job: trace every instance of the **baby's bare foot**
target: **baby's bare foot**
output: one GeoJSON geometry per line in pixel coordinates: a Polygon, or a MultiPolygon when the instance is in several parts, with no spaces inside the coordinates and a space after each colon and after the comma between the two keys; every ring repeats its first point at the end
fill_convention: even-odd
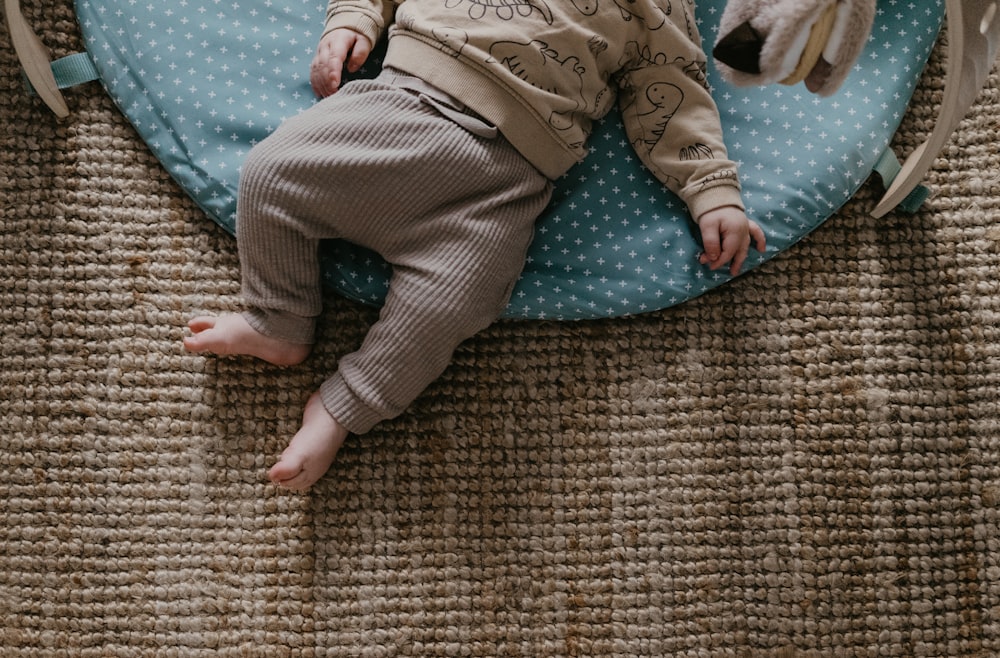
{"type": "Polygon", "coordinates": [[[275,365],[295,365],[302,362],[311,351],[311,345],[291,343],[263,335],[251,327],[243,316],[238,314],[230,314],[217,317],[211,316],[199,316],[190,320],[188,326],[193,334],[183,340],[186,350],[193,352],[209,352],[219,355],[247,355],[254,356],[275,365]]]}
{"type": "Polygon", "coordinates": [[[331,465],[338,451],[348,436],[348,431],[327,412],[318,393],[313,393],[306,405],[303,418],[303,424],[281,456],[279,460],[269,471],[268,477],[276,485],[295,490],[303,490],[308,488],[322,477],[331,465]]]}

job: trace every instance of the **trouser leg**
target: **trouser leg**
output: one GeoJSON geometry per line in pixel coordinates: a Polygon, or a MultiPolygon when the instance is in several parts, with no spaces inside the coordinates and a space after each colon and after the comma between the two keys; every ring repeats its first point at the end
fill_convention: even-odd
{"type": "Polygon", "coordinates": [[[399,414],[446,368],[457,345],[498,318],[522,269],[535,221],[550,199],[551,184],[502,137],[489,138],[460,126],[418,96],[375,80],[345,88],[304,115],[289,122],[255,150],[246,171],[238,229],[246,299],[253,309],[248,316],[273,335],[311,337],[321,301],[316,252],[320,238],[343,238],[380,253],[394,268],[383,312],[358,351],[343,358],[337,373],[322,385],[325,408],[353,433],[364,433],[376,422],[399,414]]]}
{"type": "Polygon", "coordinates": [[[287,155],[298,146],[295,133],[282,133],[264,141],[250,152],[241,173],[236,228],[242,279],[242,294],[248,308],[244,315],[253,328],[266,335],[299,344],[313,343],[316,317],[321,313],[320,275],[317,252],[324,225],[321,197],[322,188],[310,166],[290,162],[287,155]]]}
{"type": "Polygon", "coordinates": [[[378,251],[378,231],[373,242],[369,237],[373,217],[392,222],[402,213],[421,212],[420,194],[427,196],[427,181],[419,176],[420,162],[411,162],[413,153],[434,157],[431,145],[455,128],[409,93],[372,80],[347,84],[341,91],[282,124],[274,133],[250,151],[241,172],[236,228],[241,265],[243,297],[249,307],[246,317],[260,333],[298,343],[312,343],[316,319],[321,311],[322,295],[318,249],[321,239],[348,238],[378,251]],[[422,183],[425,189],[413,190],[413,182],[422,183]]]}
{"type": "Polygon", "coordinates": [[[451,240],[443,240],[434,251],[395,262],[389,292],[378,321],[373,325],[359,350],[342,358],[336,375],[324,383],[321,390],[326,409],[354,433],[363,433],[379,421],[399,415],[446,368],[459,344],[496,320],[503,311],[524,264],[525,255],[533,234],[533,222],[549,200],[548,182],[540,177],[525,187],[533,187],[514,202],[500,204],[490,217],[463,215],[448,218],[452,223],[467,223],[466,231],[451,230],[451,240]]]}

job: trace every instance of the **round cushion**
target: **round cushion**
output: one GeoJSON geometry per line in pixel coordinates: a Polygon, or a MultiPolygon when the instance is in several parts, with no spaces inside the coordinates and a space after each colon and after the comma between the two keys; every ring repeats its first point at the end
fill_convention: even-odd
{"type": "MultiPolygon", "coordinates": [[[[217,223],[233,233],[239,171],[246,152],[287,118],[316,103],[308,79],[309,65],[325,19],[325,0],[239,4],[192,0],[181,6],[171,3],[121,3],[110,0],[77,0],[76,7],[87,49],[109,94],[172,176],[217,223]]],[[[944,9],[941,0],[914,0],[904,8],[879,13],[868,45],[842,89],[834,97],[817,98],[800,85],[736,89],[722,81],[709,61],[708,79],[721,114],[730,157],[739,163],[747,213],[764,227],[769,245],[764,255],[751,250],[746,271],[796,243],[846,203],[871,173],[898,126],[940,29],[944,9]]],[[[630,148],[615,110],[594,129],[589,156],[556,182],[553,201],[539,221],[524,270],[504,315],[509,318],[576,319],[619,316],[666,308],[713,289],[731,278],[726,271],[711,271],[698,264],[699,237],[683,203],[646,171],[630,148]]],[[[331,240],[322,250],[324,281],[346,296],[377,306],[385,296],[391,271],[378,255],[347,243],[331,240]]],[[[700,0],[696,9],[705,44],[713,44],[725,0],[700,0]]],[[[359,75],[372,76],[379,65],[375,57],[359,75]]]]}

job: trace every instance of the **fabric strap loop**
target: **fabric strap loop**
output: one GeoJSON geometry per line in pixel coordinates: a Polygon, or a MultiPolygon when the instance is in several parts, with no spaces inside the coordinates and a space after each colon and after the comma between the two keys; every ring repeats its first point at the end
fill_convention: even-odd
{"type": "MultiPolygon", "coordinates": [[[[875,164],[874,172],[878,174],[886,188],[890,186],[902,169],[902,165],[892,149],[886,149],[875,164]]],[[[924,185],[917,185],[895,208],[911,214],[917,212],[930,195],[930,190],[924,185]]]]}
{"type": "MultiPolygon", "coordinates": [[[[93,62],[87,53],[81,52],[64,57],[52,62],[51,66],[58,88],[65,89],[98,80],[99,74],[93,62]]],[[[26,77],[24,77],[24,84],[30,92],[36,94],[35,90],[26,77]]]]}

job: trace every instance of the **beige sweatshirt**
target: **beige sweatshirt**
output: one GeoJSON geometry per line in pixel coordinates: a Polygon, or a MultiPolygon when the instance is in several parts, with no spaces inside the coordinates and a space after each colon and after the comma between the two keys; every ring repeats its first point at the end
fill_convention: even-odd
{"type": "Polygon", "coordinates": [[[330,0],[325,31],[350,27],[376,43],[388,28],[389,44],[384,64],[421,78],[466,104],[498,127],[505,137],[549,178],[556,179],[587,154],[586,144],[594,121],[606,115],[617,100],[631,145],[644,164],[686,203],[695,219],[710,209],[728,205],[742,207],[736,165],[728,159],[718,112],[705,84],[706,59],[695,23],[692,0],[399,0],[330,0]]]}

